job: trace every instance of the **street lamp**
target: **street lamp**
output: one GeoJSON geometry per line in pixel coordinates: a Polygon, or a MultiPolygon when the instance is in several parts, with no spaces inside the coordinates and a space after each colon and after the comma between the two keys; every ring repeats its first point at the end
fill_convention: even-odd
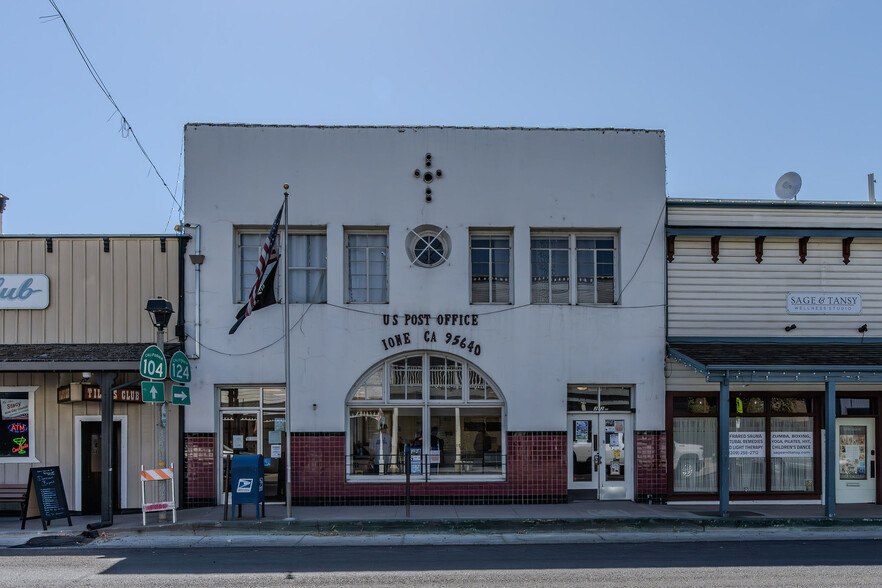
{"type": "MultiPolygon", "coordinates": [[[[156,344],[164,356],[164,332],[169,323],[171,316],[174,312],[171,302],[160,297],[148,300],[145,310],[147,311],[156,330],[156,344]]],[[[167,467],[167,403],[161,402],[156,418],[155,425],[157,444],[157,459],[158,467],[167,467]]],[[[161,484],[159,488],[159,502],[165,502],[167,495],[165,484],[161,484]]],[[[166,519],[164,510],[160,515],[160,520],[166,519]]]]}
{"type": "Polygon", "coordinates": [[[168,325],[170,318],[174,311],[171,302],[160,297],[146,301],[147,305],[145,309],[150,316],[152,323],[161,334],[168,325]]]}

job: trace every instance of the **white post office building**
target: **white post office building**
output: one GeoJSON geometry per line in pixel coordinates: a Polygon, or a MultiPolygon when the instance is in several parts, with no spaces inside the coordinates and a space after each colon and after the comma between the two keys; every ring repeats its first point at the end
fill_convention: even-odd
{"type": "Polygon", "coordinates": [[[430,127],[322,127],[192,124],[185,128],[187,229],[196,242],[185,276],[187,351],[193,359],[192,404],[185,413],[188,503],[215,503],[222,494],[222,459],[231,454],[262,454],[265,463],[267,499],[284,500],[286,468],[291,467],[293,504],[389,504],[403,501],[405,472],[410,469],[414,501],[425,503],[554,503],[576,496],[642,500],[664,485],[665,369],[665,149],[663,132],[625,129],[521,129],[430,127]],[[228,333],[252,286],[258,253],[281,205],[285,183],[290,184],[289,233],[279,239],[287,248],[288,303],[256,310],[232,335],[228,333]],[[284,357],[284,312],[290,313],[291,351],[284,357]],[[290,363],[291,389],[285,390],[285,361],[290,363]],[[285,446],[286,427],[290,427],[292,443],[285,446]],[[286,402],[293,418],[285,422],[286,402]]]}

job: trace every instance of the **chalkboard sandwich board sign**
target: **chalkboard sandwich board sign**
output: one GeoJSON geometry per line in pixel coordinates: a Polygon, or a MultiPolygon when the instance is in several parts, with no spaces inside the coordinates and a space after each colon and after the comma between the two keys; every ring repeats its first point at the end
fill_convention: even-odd
{"type": "Polygon", "coordinates": [[[29,470],[28,485],[23,513],[21,529],[25,528],[26,521],[32,518],[40,517],[44,531],[51,520],[66,518],[69,526],[72,526],[70,514],[59,467],[54,465],[49,467],[33,468],[29,470]]]}

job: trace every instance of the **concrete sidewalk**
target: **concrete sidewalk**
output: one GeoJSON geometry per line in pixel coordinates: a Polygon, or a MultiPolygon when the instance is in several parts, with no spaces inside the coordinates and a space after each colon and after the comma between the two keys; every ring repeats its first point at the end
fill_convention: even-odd
{"type": "MultiPolygon", "coordinates": [[[[222,506],[179,510],[177,523],[158,523],[158,514],[148,514],[148,525],[143,527],[140,514],[115,515],[113,526],[99,530],[100,540],[90,544],[110,547],[175,545],[180,546],[238,544],[309,545],[332,544],[422,544],[441,541],[463,543],[627,541],[733,540],[741,538],[882,538],[882,505],[838,505],[835,520],[824,518],[824,505],[734,504],[729,519],[719,518],[716,504],[668,505],[589,501],[550,505],[478,505],[412,506],[409,519],[403,506],[293,507],[294,520],[285,520],[285,505],[267,505],[266,516],[257,521],[254,506],[243,506],[243,518],[224,521],[222,506]]],[[[72,516],[73,527],[64,520],[55,520],[45,532],[38,518],[27,521],[25,531],[16,517],[0,517],[0,546],[19,545],[28,541],[50,545],[53,538],[74,540],[86,530],[86,524],[99,522],[99,516],[72,516]]]]}

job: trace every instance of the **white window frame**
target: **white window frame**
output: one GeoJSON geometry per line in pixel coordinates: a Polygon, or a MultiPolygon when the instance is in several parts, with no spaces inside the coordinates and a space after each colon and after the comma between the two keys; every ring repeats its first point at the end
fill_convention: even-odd
{"type": "Polygon", "coordinates": [[[0,463],[40,463],[36,456],[38,447],[35,423],[34,419],[35,411],[34,403],[35,399],[35,393],[39,386],[8,386],[4,387],[0,387],[0,394],[5,393],[28,393],[28,457],[0,457],[0,463]]]}
{"type": "Polygon", "coordinates": [[[352,410],[361,410],[381,409],[389,416],[394,408],[422,408],[423,439],[430,440],[432,408],[498,408],[500,412],[500,436],[501,474],[432,474],[428,472],[410,477],[412,482],[445,482],[461,483],[495,481],[504,481],[507,477],[507,404],[497,385],[482,371],[467,359],[451,354],[432,351],[403,352],[373,366],[362,375],[350,391],[345,402],[346,420],[345,443],[346,460],[345,469],[347,482],[368,483],[385,483],[405,480],[405,472],[389,473],[378,476],[353,475],[350,451],[352,441],[350,429],[352,410]],[[430,357],[434,356],[454,360],[462,365],[462,399],[430,399],[430,357]],[[390,399],[390,382],[391,364],[400,360],[418,356],[422,357],[422,398],[418,400],[390,399]],[[377,370],[383,370],[382,400],[356,400],[352,398],[361,385],[377,370]],[[491,386],[497,397],[493,400],[474,400],[469,398],[468,370],[472,370],[491,386]]]}
{"type": "MultiPolygon", "coordinates": [[[[327,303],[327,232],[323,229],[305,229],[303,230],[293,230],[289,231],[286,245],[288,245],[292,237],[301,236],[319,236],[325,238],[325,254],[323,266],[298,266],[288,265],[288,277],[291,271],[299,271],[303,270],[323,274],[319,279],[323,279],[325,283],[325,294],[322,300],[314,301],[296,302],[291,299],[290,304],[322,304],[327,303]]],[[[290,286],[288,294],[290,300],[292,293],[290,286]]],[[[284,259],[290,264],[290,255],[284,259]]]]}
{"type": "MultiPolygon", "coordinates": [[[[242,241],[242,235],[260,235],[260,241],[257,247],[258,251],[265,242],[270,227],[262,228],[249,228],[245,227],[236,229],[234,261],[235,265],[234,272],[235,276],[234,285],[234,303],[243,304],[247,301],[252,285],[247,286],[247,291],[242,291],[243,287],[242,282],[243,277],[242,252],[243,248],[242,241]]],[[[320,226],[315,228],[291,229],[288,233],[288,239],[283,246],[288,247],[290,237],[305,235],[325,236],[327,251],[327,230],[320,226]]],[[[289,266],[289,270],[295,269],[300,270],[306,269],[314,271],[324,270],[326,286],[324,299],[316,303],[327,303],[327,253],[324,260],[325,266],[303,267],[289,266]]],[[[278,299],[282,298],[281,282],[277,281],[278,287],[278,299]]],[[[277,269],[277,280],[281,280],[286,279],[287,275],[279,275],[277,269]]],[[[247,270],[250,276],[254,278],[254,267],[247,270]]],[[[291,304],[309,304],[291,302],[291,304]]],[[[281,257],[284,259],[284,252],[281,257]]],[[[282,260],[280,258],[280,268],[282,260]]]]}
{"type": "Polygon", "coordinates": [[[619,233],[615,231],[596,231],[582,230],[562,232],[547,230],[532,230],[530,237],[530,254],[531,304],[544,305],[560,305],[564,304],[586,306],[610,306],[617,305],[620,285],[619,250],[619,233]],[[532,256],[533,248],[533,239],[560,239],[567,238],[568,246],[568,302],[538,302],[533,299],[532,288],[533,264],[532,256]],[[597,296],[597,261],[595,252],[594,265],[594,302],[578,302],[578,283],[577,266],[578,258],[576,244],[579,238],[594,239],[613,239],[613,261],[614,281],[613,302],[596,302],[597,296]]]}
{"type": "Polygon", "coordinates": [[[469,233],[469,288],[470,304],[496,304],[498,305],[505,304],[509,305],[514,304],[514,279],[513,250],[514,236],[512,230],[491,230],[471,229],[469,233]],[[492,252],[495,250],[491,247],[487,249],[490,251],[489,260],[490,271],[488,284],[489,292],[488,296],[491,300],[487,302],[478,302],[473,299],[473,249],[472,240],[483,238],[491,239],[508,238],[509,244],[507,249],[509,254],[508,266],[509,271],[508,275],[509,279],[509,296],[507,301],[501,301],[493,300],[493,290],[492,286],[494,261],[492,252]]]}
{"type": "MultiPolygon", "coordinates": [[[[390,241],[388,228],[364,228],[352,227],[344,229],[344,241],[343,245],[344,259],[344,299],[347,304],[388,304],[390,297],[390,265],[389,261],[390,241]],[[349,268],[350,252],[349,237],[353,235],[382,235],[386,237],[385,254],[384,253],[386,271],[385,276],[385,299],[376,301],[369,299],[370,293],[370,273],[366,274],[367,278],[367,294],[368,300],[364,301],[355,301],[351,299],[351,290],[349,268]]],[[[369,251],[372,248],[379,248],[372,246],[356,246],[351,249],[363,248],[369,251]]],[[[366,264],[369,269],[370,257],[368,252],[366,259],[366,264]]]]}

